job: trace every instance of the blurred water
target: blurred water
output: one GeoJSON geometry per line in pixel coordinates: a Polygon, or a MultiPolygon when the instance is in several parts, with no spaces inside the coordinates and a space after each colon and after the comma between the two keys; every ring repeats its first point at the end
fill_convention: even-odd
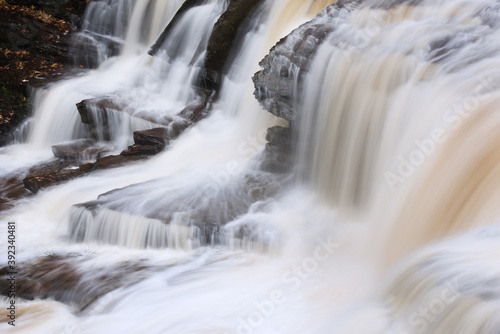
{"type": "MultiPolygon", "coordinates": [[[[18,317],[15,330],[2,322],[2,330],[23,333],[417,333],[497,333],[500,329],[498,306],[500,282],[497,270],[500,167],[498,125],[500,49],[498,3],[491,0],[393,1],[371,0],[343,11],[331,24],[336,28],[316,54],[303,92],[297,92],[302,103],[295,179],[263,172],[258,168],[266,129],[281,122],[262,110],[253,97],[251,77],[275,41],[312,16],[311,12],[330,3],[322,1],[267,1],[223,81],[223,90],[211,116],[189,129],[164,152],[141,163],[96,173],[43,191],[2,214],[2,220],[17,222],[18,264],[52,263],[51,254],[62,258],[63,265],[45,273],[42,265],[30,275],[39,278],[48,296],[57,296],[59,284],[69,290],[58,299],[18,300],[18,317]],[[83,308],[82,301],[96,295],[100,297],[83,308]],[[201,230],[199,222],[218,228],[201,230]]],[[[142,118],[162,122],[197,97],[193,85],[200,67],[210,30],[227,3],[212,1],[187,12],[155,59],[146,52],[180,5],[181,1],[94,1],[87,11],[83,34],[99,37],[103,52],[94,60],[100,67],[36,93],[34,116],[28,141],[1,149],[0,174],[25,173],[28,167],[51,158],[50,145],[87,136],[90,130],[81,123],[75,104],[87,98],[107,98],[128,107],[111,125],[117,135],[109,139],[118,150],[128,145],[126,132],[153,126],[142,118]],[[121,44],[118,56],[108,54],[109,40],[121,44]]],[[[6,230],[1,229],[0,248],[7,248],[6,230]]],[[[1,301],[0,317],[6,319],[6,299],[1,301]]]]}

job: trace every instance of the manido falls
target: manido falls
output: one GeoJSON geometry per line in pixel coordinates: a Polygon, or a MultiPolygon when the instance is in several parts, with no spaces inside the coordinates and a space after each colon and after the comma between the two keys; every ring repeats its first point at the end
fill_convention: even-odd
{"type": "Polygon", "coordinates": [[[500,333],[500,3],[493,0],[147,0],[90,0],[71,52],[76,62],[88,68],[32,91],[33,115],[17,129],[10,144],[0,149],[0,176],[2,187],[0,247],[3,255],[9,244],[7,222],[16,222],[15,326],[9,326],[9,271],[7,255],[0,259],[1,289],[0,311],[1,333],[202,333],[206,334],[295,333],[392,333],[500,333]]]}

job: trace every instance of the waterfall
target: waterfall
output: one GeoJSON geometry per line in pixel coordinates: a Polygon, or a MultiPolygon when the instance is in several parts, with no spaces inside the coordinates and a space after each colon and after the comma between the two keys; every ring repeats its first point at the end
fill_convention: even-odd
{"type": "MultiPolygon", "coordinates": [[[[0,299],[0,332],[41,333],[210,333],[214,334],[287,333],[471,333],[497,333],[500,329],[499,215],[500,185],[500,7],[496,0],[307,0],[261,0],[240,25],[216,89],[200,84],[213,36],[231,3],[225,0],[199,1],[185,9],[181,0],[91,0],[71,52],[88,69],[34,91],[32,113],[25,139],[0,149],[1,209],[6,201],[13,205],[0,212],[2,222],[16,222],[16,328],[8,326],[10,299],[0,299]],[[61,174],[76,176],[30,194],[13,186],[38,170],[53,171],[55,165],[61,174]],[[139,133],[160,140],[147,131],[158,131],[167,135],[152,155],[129,155],[139,133]],[[89,144],[75,160],[58,156],[58,149],[89,144]],[[101,159],[131,159],[113,168],[99,168],[101,159]],[[291,168],[277,171],[265,167],[273,157],[291,168]],[[266,71],[265,84],[253,88],[260,70],[266,71]],[[188,117],[200,109],[204,113],[198,119],[188,117]]],[[[2,295],[8,290],[7,257],[0,258],[2,295]]],[[[6,223],[0,227],[0,248],[6,250],[9,244],[6,223]]]]}

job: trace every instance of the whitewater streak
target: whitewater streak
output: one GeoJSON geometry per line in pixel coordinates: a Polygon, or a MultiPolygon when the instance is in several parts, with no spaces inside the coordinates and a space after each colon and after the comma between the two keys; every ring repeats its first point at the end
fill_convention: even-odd
{"type": "MultiPolygon", "coordinates": [[[[499,260],[500,238],[498,223],[500,188],[500,92],[500,6],[493,0],[392,1],[372,0],[343,7],[331,23],[333,31],[314,57],[304,91],[296,98],[301,101],[295,182],[283,189],[281,180],[258,170],[264,130],[280,121],[269,117],[253,99],[250,78],[271,45],[329,1],[268,1],[246,39],[227,75],[212,115],[186,132],[164,152],[144,162],[97,173],[43,191],[2,214],[2,220],[17,222],[18,261],[25,264],[25,280],[54,299],[19,300],[16,327],[3,330],[19,333],[419,333],[499,333],[499,260]],[[208,220],[223,220],[217,247],[200,242],[202,234],[190,223],[203,208],[208,220]],[[175,208],[172,226],[151,217],[175,208]],[[254,203],[248,199],[264,191],[274,193],[254,203]],[[233,211],[243,206],[246,212],[226,221],[233,211]],[[84,209],[97,203],[95,216],[84,209]]],[[[130,116],[118,119],[115,126],[125,132],[154,125],[133,120],[145,115],[158,121],[174,115],[194,97],[193,81],[200,68],[208,33],[227,3],[212,1],[191,10],[164,48],[175,48],[175,58],[165,52],[153,59],[146,52],[180,5],[181,1],[92,1],[82,33],[98,45],[97,69],[36,92],[31,133],[25,142],[1,149],[0,175],[25,174],[28,167],[51,158],[50,145],[87,136],[89,130],[80,124],[75,105],[83,99],[106,96],[130,105],[130,116]],[[122,54],[111,58],[109,45],[119,43],[122,54]]],[[[130,142],[119,134],[111,139],[117,153],[130,142]]],[[[0,248],[7,249],[7,230],[1,230],[0,248]]],[[[0,318],[6,318],[7,300],[0,301],[0,318]]]]}

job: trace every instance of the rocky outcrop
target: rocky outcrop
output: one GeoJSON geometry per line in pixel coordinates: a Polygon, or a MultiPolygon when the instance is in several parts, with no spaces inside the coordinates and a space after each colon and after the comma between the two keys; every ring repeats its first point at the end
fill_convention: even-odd
{"type": "Polygon", "coordinates": [[[256,88],[254,94],[263,107],[272,114],[292,122],[296,120],[298,114],[297,105],[299,98],[295,93],[302,91],[304,83],[304,76],[308,71],[315,54],[322,43],[334,28],[333,22],[340,9],[346,9],[355,8],[362,0],[340,0],[323,11],[312,20],[302,25],[277,43],[260,63],[262,70],[256,73],[253,79],[256,88]]]}
{"type": "Polygon", "coordinates": [[[148,53],[153,56],[155,56],[159,50],[160,50],[173,29],[185,13],[192,8],[207,3],[207,0],[186,0],[176,13],[165,29],[163,31],[154,44],[150,49],[148,53]]]}
{"type": "Polygon", "coordinates": [[[94,160],[101,157],[105,155],[113,150],[113,146],[108,144],[102,143],[97,143],[92,140],[88,139],[81,139],[83,140],[78,140],[68,143],[56,145],[52,146],[52,150],[55,157],[63,160],[76,161],[94,160]]]}
{"type": "Polygon", "coordinates": [[[26,189],[33,193],[45,188],[59,184],[88,174],[96,170],[115,168],[141,160],[157,154],[164,150],[172,140],[176,139],[180,134],[208,114],[206,101],[197,102],[189,105],[179,112],[177,116],[158,119],[148,115],[132,116],[133,112],[122,100],[103,97],[84,100],[77,104],[82,123],[90,126],[89,138],[79,140],[68,143],[57,144],[52,147],[54,155],[61,163],[43,165],[30,171],[26,177],[22,180],[26,189]],[[116,122],[128,122],[119,118],[136,117],[154,128],[132,132],[134,143],[118,155],[108,155],[114,148],[112,144],[113,136],[113,128],[117,126],[116,122]],[[95,161],[88,163],[89,159],[95,161]]]}
{"type": "Polygon", "coordinates": [[[268,142],[262,156],[261,169],[267,171],[275,173],[285,173],[291,170],[295,146],[293,134],[300,117],[300,98],[299,94],[304,88],[305,75],[309,70],[314,56],[323,42],[334,29],[335,18],[340,14],[340,10],[351,10],[361,3],[361,0],[340,0],[320,13],[312,20],[302,25],[277,43],[260,63],[262,70],[256,73],[253,78],[255,89],[254,95],[263,107],[269,112],[288,121],[291,128],[275,127],[269,129],[266,138],[268,142]]]}
{"type": "Polygon", "coordinates": [[[293,156],[292,154],[293,144],[292,129],[279,126],[275,126],[268,129],[266,137],[267,143],[262,157],[263,161],[261,165],[261,169],[268,172],[277,173],[285,173],[291,170],[293,156]]]}
{"type": "Polygon", "coordinates": [[[208,44],[202,79],[202,86],[208,89],[217,90],[221,84],[221,80],[224,69],[228,67],[229,56],[234,49],[241,41],[242,34],[240,30],[244,25],[245,21],[263,0],[231,0],[226,10],[219,18],[212,31],[208,44]]]}
{"type": "MultiPolygon", "coordinates": [[[[204,64],[198,85],[203,90],[209,92],[209,95],[216,95],[220,87],[222,75],[224,71],[230,64],[230,55],[242,40],[243,33],[241,31],[248,19],[263,0],[229,0],[227,8],[217,21],[212,31],[208,42],[204,64]]],[[[151,48],[149,54],[155,56],[164,44],[172,30],[187,11],[194,7],[206,4],[208,0],[186,0],[151,48]]]]}

